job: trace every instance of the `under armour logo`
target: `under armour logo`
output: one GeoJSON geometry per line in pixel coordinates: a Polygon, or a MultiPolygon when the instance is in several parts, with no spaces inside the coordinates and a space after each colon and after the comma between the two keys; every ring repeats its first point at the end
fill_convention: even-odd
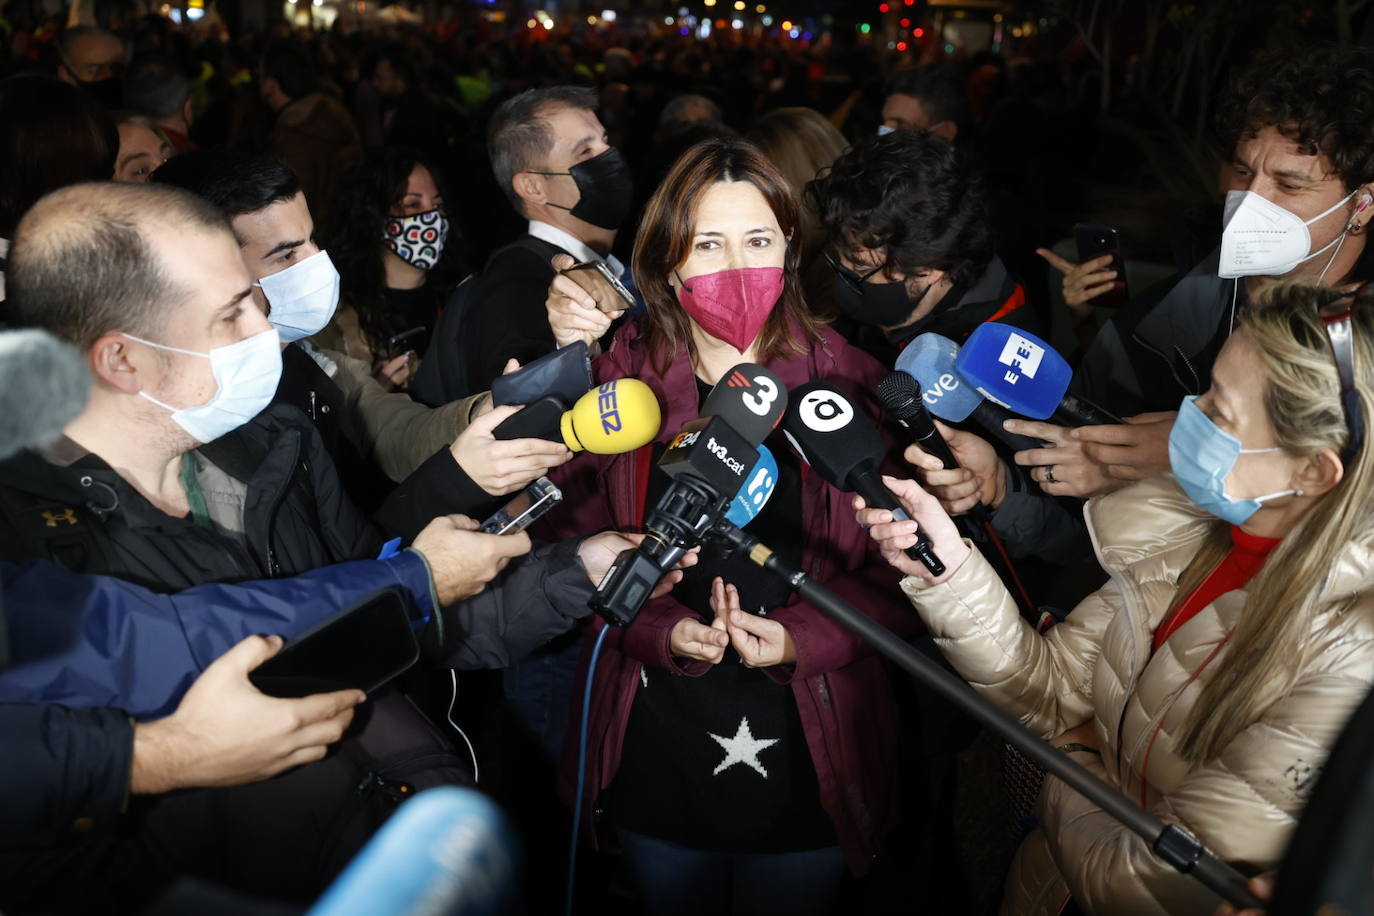
{"type": "Polygon", "coordinates": [[[66,508],[59,515],[45,510],[42,514],[46,521],[46,527],[58,527],[58,522],[65,522],[70,525],[78,525],[78,519],[73,508],[66,508]]]}

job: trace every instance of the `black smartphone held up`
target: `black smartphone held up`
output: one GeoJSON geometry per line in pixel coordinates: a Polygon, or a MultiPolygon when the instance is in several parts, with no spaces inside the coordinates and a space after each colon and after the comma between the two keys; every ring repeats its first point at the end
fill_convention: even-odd
{"type": "Polygon", "coordinates": [[[1089,224],[1077,224],[1073,227],[1080,264],[1107,254],[1113,255],[1109,268],[1118,272],[1111,288],[1090,300],[1091,305],[1112,308],[1123,307],[1129,300],[1125,271],[1118,230],[1109,226],[1089,224]]]}
{"type": "Polygon", "coordinates": [[[390,337],[387,341],[385,347],[388,360],[392,359],[404,353],[412,351],[419,353],[423,352],[428,332],[425,327],[416,327],[390,337]]]}
{"type": "Polygon", "coordinates": [[[531,361],[512,373],[499,376],[492,380],[491,391],[493,405],[530,404],[543,397],[553,395],[570,404],[593,387],[590,353],[585,343],[577,341],[531,361]]]}
{"type": "Polygon", "coordinates": [[[521,408],[494,428],[492,434],[495,439],[502,440],[525,438],[539,438],[555,442],[563,442],[561,427],[562,417],[570,406],[558,397],[550,395],[539,399],[521,408]]]}
{"type": "Polygon", "coordinates": [[[612,301],[605,301],[605,297],[596,297],[598,308],[604,311],[616,311],[622,308],[632,308],[636,303],[634,297],[624,285],[607,263],[601,260],[595,260],[577,264],[562,272],[571,276],[579,285],[594,295],[597,291],[595,277],[600,277],[615,293],[623,301],[624,305],[618,305],[612,301]],[[588,280],[587,272],[591,272],[592,279],[588,280]]]}
{"type": "Polygon", "coordinates": [[[411,667],[418,660],[419,650],[403,594],[398,589],[386,589],[356,604],[288,641],[277,655],[269,659],[249,674],[249,680],[264,693],[276,697],[299,697],[349,688],[360,689],[370,694],[411,667]]]}
{"type": "Polygon", "coordinates": [[[561,490],[546,477],[541,477],[532,483],[503,507],[482,523],[479,530],[490,534],[505,535],[523,530],[564,498],[561,490]]]}

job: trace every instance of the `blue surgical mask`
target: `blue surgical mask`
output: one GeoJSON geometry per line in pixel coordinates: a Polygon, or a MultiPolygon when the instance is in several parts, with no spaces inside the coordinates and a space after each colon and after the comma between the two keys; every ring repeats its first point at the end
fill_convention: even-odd
{"type": "Polygon", "coordinates": [[[1189,498],[1200,507],[1233,525],[1240,525],[1249,520],[1264,502],[1301,492],[1291,489],[1253,498],[1235,499],[1225,494],[1225,482],[1241,455],[1281,451],[1281,448],[1245,449],[1237,438],[1222,430],[1195,404],[1196,396],[1184,397],[1170,435],[1169,450],[1171,468],[1180,485],[1189,498]]]}
{"type": "Polygon", "coordinates": [[[217,388],[215,394],[204,404],[187,408],[177,408],[162,402],[140,390],[140,396],[170,412],[174,421],[201,443],[209,443],[247,423],[268,406],[276,393],[282,370],[281,347],[277,329],[270,329],[226,346],[216,347],[205,353],[172,347],[124,334],[126,338],[159,349],[209,359],[217,388]]]}
{"type": "Polygon", "coordinates": [[[895,128],[894,128],[884,124],[877,127],[877,136],[885,136],[895,132],[895,128]]]}
{"type": "Polygon", "coordinates": [[[333,316],[339,299],[340,277],[326,251],[322,250],[283,270],[263,278],[254,284],[262,289],[270,308],[268,321],[276,327],[283,342],[290,343],[318,333],[327,325],[333,316]]]}

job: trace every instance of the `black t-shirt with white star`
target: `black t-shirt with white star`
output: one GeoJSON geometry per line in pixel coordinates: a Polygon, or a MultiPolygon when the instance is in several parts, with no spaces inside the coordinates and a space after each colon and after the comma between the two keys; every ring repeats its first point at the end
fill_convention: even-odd
{"type": "MultiPolygon", "coordinates": [[[[693,848],[727,852],[784,852],[833,846],[837,841],[832,824],[820,805],[818,783],[791,687],[771,680],[762,671],[745,667],[732,647],[703,677],[686,677],[653,667],[644,669],[629,720],[620,768],[606,796],[607,809],[616,826],[693,848]]],[[[709,603],[712,578],[719,576],[739,589],[742,609],[755,613],[770,611],[788,601],[788,589],[775,577],[743,559],[722,557],[720,550],[707,543],[696,566],[690,569],[673,594],[708,623],[714,616],[709,603]]],[[[799,561],[802,547],[801,471],[798,459],[780,434],[766,442],[779,465],[779,482],[764,509],[749,525],[749,531],[790,561],[799,561]]],[[[667,476],[656,470],[651,474],[647,505],[654,505],[668,485],[667,476]]]]}

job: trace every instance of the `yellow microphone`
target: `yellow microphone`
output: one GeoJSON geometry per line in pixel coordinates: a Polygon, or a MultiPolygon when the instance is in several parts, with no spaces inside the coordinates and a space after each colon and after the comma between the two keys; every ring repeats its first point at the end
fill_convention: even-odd
{"type": "Polygon", "coordinates": [[[652,441],[657,436],[662,424],[661,407],[651,388],[639,379],[622,378],[608,381],[584,393],[569,411],[564,409],[565,402],[551,395],[526,406],[496,427],[492,436],[502,440],[529,437],[563,442],[573,452],[584,451],[596,454],[619,454],[635,450],[652,441]]]}

